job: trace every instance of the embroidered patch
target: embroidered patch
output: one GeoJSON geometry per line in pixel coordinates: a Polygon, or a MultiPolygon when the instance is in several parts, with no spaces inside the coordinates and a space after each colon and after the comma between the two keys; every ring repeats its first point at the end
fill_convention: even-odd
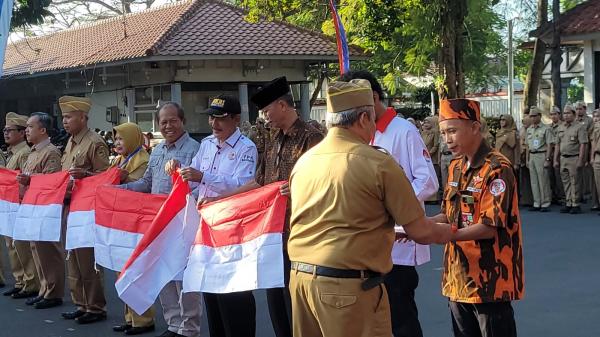
{"type": "Polygon", "coordinates": [[[473,187],[467,187],[467,191],[479,193],[483,190],[473,187]]]}
{"type": "Polygon", "coordinates": [[[473,183],[476,184],[480,184],[483,180],[483,178],[479,176],[475,176],[473,179],[473,183]]]}
{"type": "Polygon", "coordinates": [[[432,159],[431,158],[429,152],[425,149],[423,149],[423,156],[428,160],[432,159]]]}
{"type": "Polygon", "coordinates": [[[506,189],[506,183],[501,179],[496,179],[491,182],[489,189],[491,194],[495,196],[498,196],[502,194],[506,189]]]}
{"type": "Polygon", "coordinates": [[[244,162],[249,162],[254,163],[255,160],[254,159],[251,155],[243,155],[241,161],[244,162]]]}
{"type": "Polygon", "coordinates": [[[473,215],[470,213],[462,213],[462,224],[465,226],[469,226],[473,224],[473,219],[474,221],[473,215]]]}
{"type": "Polygon", "coordinates": [[[229,153],[228,158],[230,160],[234,160],[235,158],[235,154],[236,153],[233,152],[229,153]]]}

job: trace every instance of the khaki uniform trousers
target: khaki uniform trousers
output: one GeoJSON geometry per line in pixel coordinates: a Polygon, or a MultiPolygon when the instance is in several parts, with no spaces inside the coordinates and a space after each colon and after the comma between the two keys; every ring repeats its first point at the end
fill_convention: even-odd
{"type": "Polygon", "coordinates": [[[366,291],[361,289],[362,279],[346,279],[317,276],[292,270],[290,276],[290,288],[292,307],[293,337],[376,337],[380,336],[387,337],[392,336],[390,307],[385,286],[382,284],[366,291]]]}
{"type": "Polygon", "coordinates": [[[64,250],[61,242],[44,242],[40,241],[36,242],[32,241],[30,244],[37,271],[40,281],[40,285],[39,296],[48,299],[62,299],[64,296],[65,280],[65,259],[64,250]]]}
{"type": "Polygon", "coordinates": [[[13,276],[15,280],[15,288],[19,288],[23,291],[29,291],[38,292],[40,286],[32,253],[29,241],[14,241],[9,237],[5,237],[5,241],[8,251],[9,262],[13,276]]]}
{"type": "MultiPolygon", "coordinates": [[[[94,252],[94,248],[79,248],[71,250],[67,254],[67,266],[69,286],[73,303],[76,305],[78,310],[93,313],[102,313],[106,311],[106,302],[103,290],[103,272],[102,268],[96,269],[94,252]]],[[[66,228],[66,223],[70,207],[66,204],[63,208],[62,221],[63,233],[66,228]]]]}
{"type": "Polygon", "coordinates": [[[561,156],[560,160],[561,176],[565,191],[565,205],[568,207],[578,207],[581,195],[581,188],[579,185],[579,175],[580,171],[577,167],[578,156],[568,157],[561,156]]]}
{"type": "Polygon", "coordinates": [[[201,321],[203,304],[202,301],[202,294],[193,292],[182,293],[182,281],[171,281],[165,285],[159,294],[159,298],[163,311],[163,317],[168,326],[168,330],[175,333],[188,337],[196,337],[200,336],[201,321]]]}
{"type": "Polygon", "coordinates": [[[540,153],[530,153],[529,164],[531,186],[533,197],[533,206],[545,208],[550,206],[551,204],[552,193],[550,187],[549,171],[544,166],[546,156],[546,152],[540,153]]]}
{"type": "MultiPolygon", "coordinates": [[[[125,322],[130,325],[134,327],[146,327],[154,325],[154,320],[155,312],[153,307],[151,307],[145,312],[141,315],[138,315],[135,311],[125,304],[124,312],[125,322]]],[[[119,277],[120,273],[117,273],[117,278],[119,277]]]]}
{"type": "Polygon", "coordinates": [[[595,184],[594,186],[596,191],[596,195],[600,197],[600,155],[597,155],[596,159],[595,160],[592,165],[593,170],[594,174],[594,180],[595,184]]]}

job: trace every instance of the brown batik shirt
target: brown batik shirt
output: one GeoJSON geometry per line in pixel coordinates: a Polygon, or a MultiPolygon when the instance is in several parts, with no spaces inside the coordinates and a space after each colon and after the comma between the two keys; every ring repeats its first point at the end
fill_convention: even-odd
{"type": "MultiPolygon", "coordinates": [[[[266,142],[263,157],[259,158],[259,165],[256,175],[256,182],[261,185],[265,185],[279,181],[287,181],[297,160],[307,151],[322,140],[324,136],[321,132],[312,126],[298,118],[289,130],[287,134],[280,130],[272,130],[270,136],[269,141],[266,142]]],[[[284,238],[289,237],[290,203],[287,207],[284,238]]]]}

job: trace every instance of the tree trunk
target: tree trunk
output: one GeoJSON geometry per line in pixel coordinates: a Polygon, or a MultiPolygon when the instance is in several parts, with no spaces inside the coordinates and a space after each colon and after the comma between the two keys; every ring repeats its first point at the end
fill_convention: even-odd
{"type": "Polygon", "coordinates": [[[317,85],[314,90],[311,97],[310,102],[310,108],[312,109],[313,106],[322,88],[322,86],[326,77],[324,71],[320,71],[318,80],[317,85]]]}
{"type": "MultiPolygon", "coordinates": [[[[546,45],[541,39],[537,38],[535,42],[533,61],[528,71],[524,91],[523,109],[528,109],[529,106],[537,105],[537,99],[540,81],[543,70],[546,50],[546,45]]],[[[538,28],[547,23],[548,19],[547,13],[548,9],[548,0],[538,0],[537,27],[538,28]]]]}
{"type": "Polygon", "coordinates": [[[551,57],[552,101],[552,105],[561,108],[562,106],[562,86],[560,72],[561,72],[560,68],[563,60],[562,57],[559,20],[560,14],[560,0],[553,0],[553,33],[551,57]]]}
{"type": "Polygon", "coordinates": [[[464,20],[467,14],[467,0],[450,0],[443,2],[440,14],[440,22],[441,32],[440,37],[441,45],[440,60],[443,71],[441,75],[444,79],[444,85],[438,89],[439,99],[464,97],[465,93],[465,81],[463,65],[463,57],[464,53],[463,46],[463,40],[464,20]]]}

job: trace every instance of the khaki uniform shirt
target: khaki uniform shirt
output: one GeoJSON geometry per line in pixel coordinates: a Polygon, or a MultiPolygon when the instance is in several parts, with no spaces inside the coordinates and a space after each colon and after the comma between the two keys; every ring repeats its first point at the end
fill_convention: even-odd
{"type": "Polygon", "coordinates": [[[6,166],[7,169],[14,170],[20,170],[22,171],[25,166],[28,157],[30,153],[30,149],[26,142],[24,141],[14,146],[10,146],[8,149],[8,160],[6,166]]]}
{"type": "Polygon", "coordinates": [[[71,168],[80,168],[94,173],[98,173],[106,170],[109,166],[108,147],[102,138],[97,134],[89,129],[85,129],[78,134],[70,137],[64,151],[61,162],[62,170],[68,170],[71,168]]]}
{"type": "Polygon", "coordinates": [[[290,178],[291,202],[291,232],[288,245],[289,260],[342,269],[365,270],[386,273],[392,269],[391,251],[395,236],[394,223],[407,224],[424,216],[424,212],[414,193],[411,185],[400,166],[396,162],[393,157],[366,144],[348,130],[341,128],[331,128],[322,142],[310,150],[298,160],[290,178]]]}
{"type": "Polygon", "coordinates": [[[588,135],[584,125],[577,122],[572,122],[571,124],[563,123],[558,129],[558,135],[560,150],[560,155],[573,156],[579,155],[580,144],[584,144],[588,143],[588,135]]]}
{"type": "Polygon", "coordinates": [[[562,124],[562,122],[557,122],[559,123],[553,123],[550,125],[551,135],[552,135],[551,144],[554,144],[552,145],[558,144],[558,134],[559,128],[562,124]]]}
{"type": "Polygon", "coordinates": [[[2,152],[1,150],[0,152],[0,167],[5,167],[6,165],[6,160],[5,156],[2,152]]]}
{"type": "Polygon", "coordinates": [[[594,126],[593,118],[590,117],[586,115],[586,116],[579,118],[578,116],[576,119],[577,122],[583,125],[589,137],[591,137],[593,132],[594,126]]]}
{"type": "Polygon", "coordinates": [[[531,125],[527,130],[527,139],[526,139],[529,151],[532,153],[547,152],[547,147],[552,141],[552,134],[549,127],[541,123],[537,125],[531,125]]]}
{"type": "Polygon", "coordinates": [[[61,171],[61,152],[50,142],[50,138],[45,140],[33,146],[32,146],[30,154],[22,172],[32,174],[46,174],[55,173],[61,171]]]}
{"type": "Polygon", "coordinates": [[[593,133],[591,138],[592,142],[592,148],[593,152],[592,157],[594,163],[600,163],[600,122],[596,122],[594,125],[593,133]]]}

